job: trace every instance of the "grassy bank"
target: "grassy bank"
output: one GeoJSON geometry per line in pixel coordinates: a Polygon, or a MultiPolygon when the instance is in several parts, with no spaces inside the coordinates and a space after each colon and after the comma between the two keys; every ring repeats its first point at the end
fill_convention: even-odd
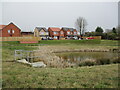
{"type": "Polygon", "coordinates": [[[21,44],[18,42],[3,42],[2,47],[2,61],[3,59],[2,65],[3,65],[2,69],[3,73],[3,88],[57,88],[55,87],[60,88],[117,88],[118,86],[118,80],[120,80],[118,77],[118,64],[102,65],[98,66],[94,66],[90,67],[86,66],[75,68],[36,68],[30,67],[26,65],[14,62],[7,62],[13,60],[14,60],[14,50],[31,50],[38,49],[38,45],[39,46],[44,50],[47,46],[47,49],[52,50],[66,50],[71,49],[69,50],[80,49],[107,49],[116,48],[118,47],[118,43],[117,41],[109,40],[103,40],[99,41],[93,40],[87,41],[89,40],[50,40],[48,41],[40,41],[40,43],[36,44],[21,44]]]}
{"type": "Polygon", "coordinates": [[[118,79],[119,81],[118,74],[118,65],[116,64],[107,65],[99,66],[88,67],[74,68],[62,68],[64,69],[58,68],[35,68],[29,67],[25,65],[17,63],[11,62],[3,63],[3,88],[117,88],[118,86],[118,79]]]}
{"type": "MultiPolygon", "coordinates": [[[[17,50],[33,50],[37,48],[29,46],[24,46],[14,45],[14,43],[16,44],[16,42],[13,42],[12,43],[10,42],[5,43],[7,42],[4,43],[3,41],[2,48],[2,61],[13,61],[14,59],[14,51],[17,50]]],[[[19,44],[18,42],[17,44],[19,44]]]]}
{"type": "Polygon", "coordinates": [[[118,46],[118,41],[116,40],[42,40],[40,41],[38,42],[40,43],[32,44],[20,44],[19,41],[6,41],[2,42],[4,46],[5,45],[10,45],[8,44],[13,45],[18,45],[23,46],[21,45],[26,46],[28,46],[26,45],[31,46],[45,45],[67,45],[71,44],[72,46],[73,44],[77,45],[75,44],[80,45],[88,45],[86,44],[92,45],[90,44],[94,45],[92,44],[97,45],[107,45],[105,46],[109,45],[114,46],[118,46]]]}

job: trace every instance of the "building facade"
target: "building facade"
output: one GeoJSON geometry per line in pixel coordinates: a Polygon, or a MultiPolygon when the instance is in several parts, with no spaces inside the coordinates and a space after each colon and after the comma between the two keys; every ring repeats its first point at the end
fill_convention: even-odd
{"type": "Polygon", "coordinates": [[[63,27],[64,28],[60,29],[64,31],[64,36],[66,39],[77,38],[78,38],[78,33],[76,29],[63,27]]]}
{"type": "Polygon", "coordinates": [[[48,30],[44,27],[36,27],[34,31],[34,35],[35,37],[48,38],[49,36],[48,30]]]}
{"type": "Polygon", "coordinates": [[[21,29],[16,26],[16,25],[11,22],[10,24],[6,25],[0,25],[0,37],[20,37],[21,35],[21,29]]]}
{"type": "Polygon", "coordinates": [[[58,40],[62,37],[64,37],[64,33],[63,30],[62,30],[59,28],[54,27],[50,27],[48,28],[49,36],[56,40],[58,39],[58,40]]]}

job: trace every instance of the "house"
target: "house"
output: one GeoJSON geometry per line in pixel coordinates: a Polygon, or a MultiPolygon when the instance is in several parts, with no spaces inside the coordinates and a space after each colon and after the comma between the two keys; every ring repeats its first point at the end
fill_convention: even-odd
{"type": "Polygon", "coordinates": [[[0,37],[20,37],[21,35],[21,29],[17,27],[19,26],[17,26],[13,23],[11,22],[10,24],[6,25],[0,25],[0,37]]]}
{"type": "Polygon", "coordinates": [[[58,39],[62,38],[63,36],[64,38],[64,31],[59,28],[54,27],[50,27],[48,28],[49,34],[49,36],[57,40],[58,39]]]}
{"type": "Polygon", "coordinates": [[[49,36],[48,30],[44,27],[36,27],[34,31],[34,35],[35,37],[48,38],[49,36]]]}
{"type": "Polygon", "coordinates": [[[28,32],[21,32],[21,36],[24,37],[33,37],[34,35],[34,33],[30,31],[28,32]]]}
{"type": "Polygon", "coordinates": [[[63,27],[64,28],[60,29],[64,31],[64,37],[66,37],[68,39],[74,38],[78,38],[78,34],[77,30],[73,28],[69,28],[63,27]]]}
{"type": "Polygon", "coordinates": [[[59,35],[61,40],[62,39],[66,36],[65,35],[64,30],[60,29],[59,35]]]}

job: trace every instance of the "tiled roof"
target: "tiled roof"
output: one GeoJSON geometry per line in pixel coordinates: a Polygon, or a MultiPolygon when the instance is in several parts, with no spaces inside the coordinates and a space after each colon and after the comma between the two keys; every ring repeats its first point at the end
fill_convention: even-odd
{"type": "Polygon", "coordinates": [[[54,27],[50,27],[51,30],[54,31],[60,31],[62,29],[54,27]]]}
{"type": "Polygon", "coordinates": [[[8,25],[0,25],[0,29],[2,29],[6,26],[8,25]]]}
{"type": "Polygon", "coordinates": [[[36,27],[38,31],[41,31],[43,28],[47,33],[48,30],[44,27],[36,27]]]}
{"type": "Polygon", "coordinates": [[[68,30],[72,31],[76,29],[72,28],[62,27],[62,29],[67,31],[68,30]]]}

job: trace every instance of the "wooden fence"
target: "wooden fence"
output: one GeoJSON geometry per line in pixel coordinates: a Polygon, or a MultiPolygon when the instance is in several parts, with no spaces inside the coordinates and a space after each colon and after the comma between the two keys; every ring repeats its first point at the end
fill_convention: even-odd
{"type": "MultiPolygon", "coordinates": [[[[101,36],[90,36],[93,38],[99,40],[101,40],[101,36]]],[[[90,37],[81,37],[84,39],[88,38],[90,37]]]]}
{"type": "Polygon", "coordinates": [[[0,37],[0,41],[38,41],[42,39],[39,37],[0,37]]]}

